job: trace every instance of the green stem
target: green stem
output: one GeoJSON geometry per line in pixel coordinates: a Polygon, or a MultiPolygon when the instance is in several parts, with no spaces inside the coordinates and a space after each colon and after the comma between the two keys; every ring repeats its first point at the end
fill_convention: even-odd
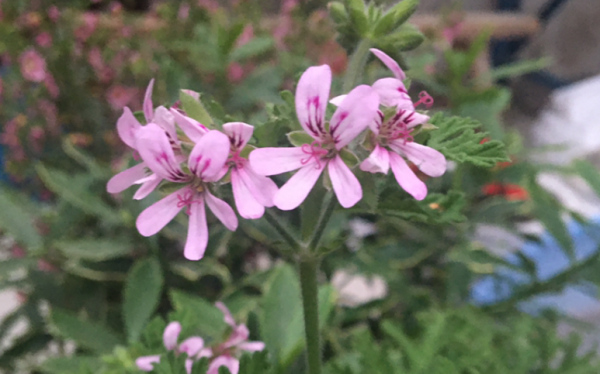
{"type": "Polygon", "coordinates": [[[369,54],[369,50],[372,44],[369,39],[363,39],[358,45],[356,49],[352,55],[350,60],[348,66],[344,80],[342,92],[346,94],[352,90],[358,83],[364,71],[365,66],[368,59],[369,54]]]}
{"type": "Polygon", "coordinates": [[[321,215],[320,216],[313,235],[309,243],[308,248],[309,252],[314,253],[316,250],[323,235],[325,229],[330,219],[336,205],[336,200],[331,192],[328,192],[324,200],[325,209],[321,211],[321,215]]]}
{"type": "Polygon", "coordinates": [[[273,227],[282,237],[290,246],[293,250],[297,252],[297,253],[301,251],[303,246],[301,244],[294,236],[291,231],[291,230],[284,226],[281,222],[281,218],[277,216],[270,210],[266,210],[264,216],[268,223],[270,223],[273,227]]]}
{"type": "Polygon", "coordinates": [[[308,374],[321,374],[321,349],[319,325],[318,296],[317,273],[319,264],[319,260],[314,256],[308,255],[299,258],[298,263],[299,267],[304,317],[308,367],[308,374]]]}

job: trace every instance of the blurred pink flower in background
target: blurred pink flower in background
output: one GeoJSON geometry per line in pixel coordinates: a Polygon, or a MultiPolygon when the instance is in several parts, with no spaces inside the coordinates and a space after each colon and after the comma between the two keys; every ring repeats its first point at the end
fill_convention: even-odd
{"type": "Polygon", "coordinates": [[[56,105],[52,101],[44,99],[38,100],[38,109],[39,111],[46,121],[47,130],[53,135],[59,135],[58,112],[56,105]]]}
{"type": "Polygon", "coordinates": [[[53,22],[57,22],[60,17],[60,13],[59,9],[55,6],[51,6],[48,10],[47,12],[49,19],[53,22]]]}
{"type": "Polygon", "coordinates": [[[85,12],[82,17],[84,23],[76,29],[74,33],[75,37],[78,41],[83,42],[87,40],[95,31],[97,27],[99,19],[98,15],[94,13],[90,12],[85,12]]]}
{"type": "Polygon", "coordinates": [[[45,135],[44,129],[40,126],[33,126],[30,130],[28,136],[28,140],[29,144],[33,150],[33,151],[37,153],[41,153],[43,149],[43,142],[45,135]]]}
{"type": "Polygon", "coordinates": [[[241,81],[243,79],[244,75],[244,70],[241,64],[237,62],[233,62],[229,64],[228,69],[228,80],[232,83],[237,83],[241,81]]]}
{"type": "Polygon", "coordinates": [[[218,2],[214,0],[198,0],[198,6],[202,7],[209,11],[209,12],[213,12],[217,11],[220,7],[218,2]]]}
{"type": "Polygon", "coordinates": [[[181,5],[178,11],[178,19],[182,20],[186,20],[189,16],[190,7],[188,3],[187,5],[186,3],[181,5]]]}
{"type": "Polygon", "coordinates": [[[109,88],[106,94],[106,98],[109,103],[114,110],[120,110],[124,107],[128,105],[137,95],[138,91],[136,88],[128,87],[120,85],[114,85],[109,88]]]}
{"type": "Polygon", "coordinates": [[[43,57],[33,48],[29,48],[24,52],[20,55],[19,60],[22,74],[25,79],[34,82],[41,82],[45,79],[47,74],[46,69],[46,63],[43,57]]]}
{"type": "Polygon", "coordinates": [[[117,1],[114,1],[109,4],[109,11],[113,14],[117,14],[122,12],[123,8],[122,4],[121,3],[117,1]]]}
{"type": "Polygon", "coordinates": [[[52,36],[47,32],[43,32],[39,34],[38,34],[35,39],[36,42],[40,47],[45,48],[50,47],[52,44],[52,36]]]}
{"type": "Polygon", "coordinates": [[[236,41],[236,47],[238,47],[242,46],[246,44],[252,39],[254,38],[254,30],[252,25],[248,24],[249,25],[246,25],[242,32],[236,41]]]}
{"type": "Polygon", "coordinates": [[[461,33],[464,25],[464,21],[460,21],[451,26],[445,27],[442,31],[442,36],[445,41],[449,44],[453,44],[455,40],[461,33]]]}
{"type": "Polygon", "coordinates": [[[101,81],[105,83],[109,81],[113,78],[113,73],[112,69],[108,67],[105,63],[103,58],[102,53],[98,47],[93,47],[88,54],[88,61],[94,70],[95,73],[98,78],[101,81]]]}
{"type": "Polygon", "coordinates": [[[0,77],[0,99],[2,98],[3,92],[3,81],[0,77]]]}
{"type": "Polygon", "coordinates": [[[47,73],[43,82],[45,86],[51,97],[55,99],[59,96],[60,92],[59,87],[58,87],[54,78],[50,73],[47,73]]]}
{"type": "Polygon", "coordinates": [[[299,0],[284,0],[281,11],[283,12],[281,13],[287,14],[291,13],[298,4],[299,2],[299,0]]]}

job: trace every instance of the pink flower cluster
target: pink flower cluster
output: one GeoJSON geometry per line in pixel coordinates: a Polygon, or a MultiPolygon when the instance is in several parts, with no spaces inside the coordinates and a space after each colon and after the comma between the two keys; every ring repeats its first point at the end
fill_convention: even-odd
{"type": "MultiPolygon", "coordinates": [[[[171,322],[166,328],[163,334],[163,341],[165,348],[169,351],[173,351],[177,354],[185,353],[188,357],[185,363],[186,373],[191,373],[194,362],[205,357],[210,358],[210,363],[207,374],[218,374],[219,368],[223,366],[227,367],[231,374],[237,374],[239,371],[239,361],[236,357],[243,351],[250,352],[262,351],[266,345],[262,342],[258,342],[248,341],[249,335],[249,330],[245,324],[237,324],[227,307],[221,302],[217,302],[216,305],[224,314],[224,321],[231,327],[231,333],[226,341],[212,348],[204,346],[204,341],[201,337],[195,336],[188,338],[178,345],[178,339],[182,328],[180,322],[171,322]]],[[[136,364],[139,369],[145,371],[152,371],[154,364],[160,362],[160,355],[138,357],[136,364]]]]}
{"type": "Polygon", "coordinates": [[[139,164],[114,176],[107,185],[109,193],[118,193],[133,185],[140,185],[133,199],[143,199],[162,183],[181,187],[142,212],[136,222],[138,230],[144,236],[154,235],[164,227],[184,208],[189,217],[188,235],[183,256],[193,261],[203,257],[208,241],[206,206],[230,230],[236,230],[239,221],[230,205],[215,196],[215,191],[230,181],[237,210],[244,219],[262,218],[266,207],[275,206],[283,210],[294,210],[304,201],[321,175],[325,172],[341,206],[349,209],[362,199],[362,189],[358,179],[343,159],[348,147],[361,134],[369,128],[364,144],[373,152],[359,166],[365,172],[388,174],[390,167],[400,186],[418,200],[425,198],[428,189],[405,160],[408,160],[426,174],[433,177],[441,176],[446,170],[446,158],[438,151],[414,142],[414,128],[427,122],[429,118],[415,109],[419,104],[431,105],[432,99],[424,92],[416,103],[412,102],[403,83],[404,73],[396,62],[380,50],[371,50],[392,72],[395,77],[378,79],[372,86],[360,85],[347,94],[331,100],[337,107],[330,119],[326,119],[326,109],[330,100],[331,70],[327,65],[311,67],[302,75],[296,89],[295,103],[298,120],[311,142],[297,147],[256,149],[248,143],[253,133],[253,127],[247,123],[235,122],[223,124],[222,131],[211,130],[176,108],[153,107],[151,98],[153,82],[148,87],[143,107],[147,124],[142,126],[127,106],[117,124],[119,136],[143,160],[139,164]],[[299,170],[279,189],[268,176],[299,170]]]}

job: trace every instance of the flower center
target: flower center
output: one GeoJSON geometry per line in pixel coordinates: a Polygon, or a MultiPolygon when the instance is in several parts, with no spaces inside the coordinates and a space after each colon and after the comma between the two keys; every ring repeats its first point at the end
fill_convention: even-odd
{"type": "MultiPolygon", "coordinates": [[[[178,200],[177,207],[180,208],[187,207],[186,210],[186,214],[190,216],[191,210],[191,205],[194,203],[201,203],[201,201],[199,200],[194,200],[194,194],[189,188],[182,197],[181,193],[177,195],[178,200]]],[[[198,192],[202,192],[204,187],[200,186],[198,188],[198,192]]]]}
{"type": "Polygon", "coordinates": [[[240,156],[239,151],[237,151],[233,153],[227,161],[228,165],[229,165],[238,169],[242,169],[243,168],[246,161],[245,159],[240,156]]]}
{"type": "Polygon", "coordinates": [[[313,158],[316,162],[316,169],[321,169],[321,160],[324,156],[328,155],[329,151],[323,148],[321,143],[315,140],[310,144],[303,144],[301,149],[304,153],[308,155],[308,157],[301,159],[301,164],[304,165],[308,164],[313,158]]]}

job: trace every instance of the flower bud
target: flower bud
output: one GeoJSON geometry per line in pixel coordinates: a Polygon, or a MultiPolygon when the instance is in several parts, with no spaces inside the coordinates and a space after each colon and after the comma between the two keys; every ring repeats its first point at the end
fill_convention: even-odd
{"type": "Polygon", "coordinates": [[[394,13],[394,28],[398,27],[404,23],[414,14],[417,9],[420,0],[403,0],[390,9],[388,13],[394,13]]]}
{"type": "Polygon", "coordinates": [[[339,2],[331,2],[328,4],[328,8],[330,16],[335,23],[339,25],[349,23],[349,16],[344,5],[339,2]]]}

